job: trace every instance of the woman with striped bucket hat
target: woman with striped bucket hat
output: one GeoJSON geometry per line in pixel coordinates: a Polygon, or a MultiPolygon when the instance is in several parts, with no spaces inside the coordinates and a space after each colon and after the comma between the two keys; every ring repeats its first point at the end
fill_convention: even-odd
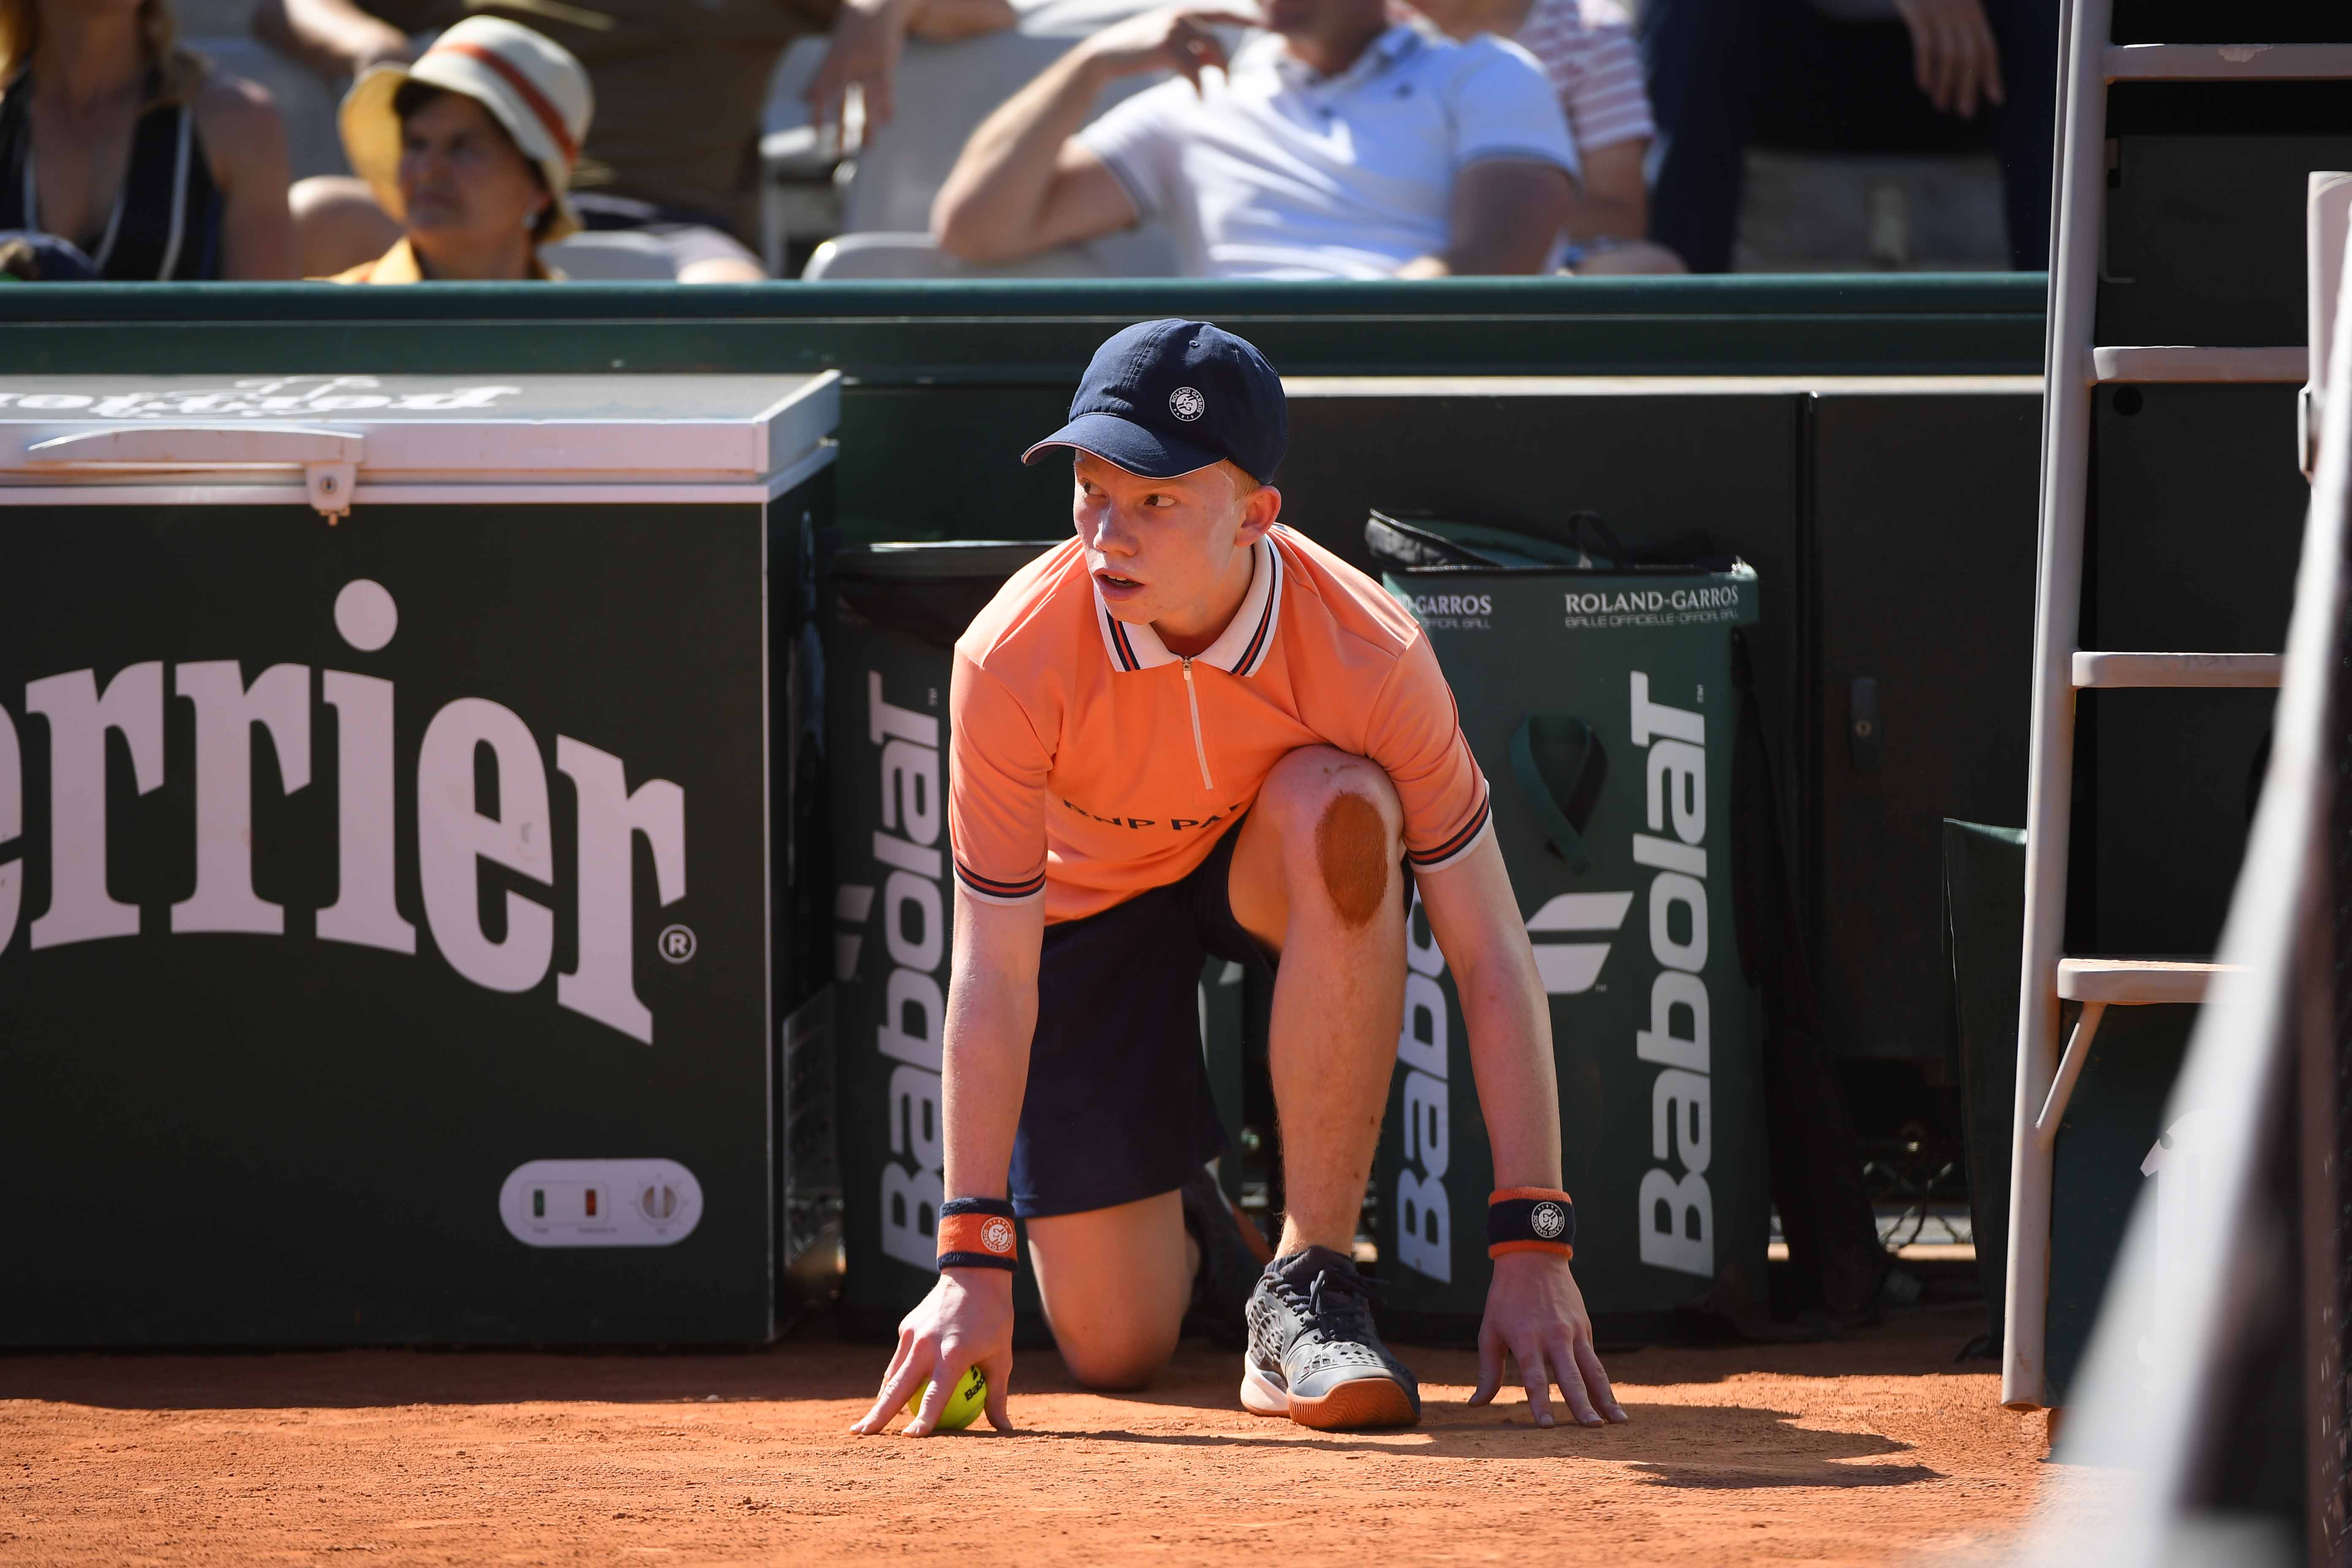
{"type": "Polygon", "coordinates": [[[371,68],[353,85],[341,110],[341,134],[352,168],[403,226],[403,237],[381,258],[337,275],[334,281],[387,283],[435,280],[551,280],[561,277],[540,259],[537,247],[578,231],[566,194],[593,110],[586,71],[570,52],[535,31],[496,17],[475,16],[447,29],[414,65],[383,64],[371,68]]]}

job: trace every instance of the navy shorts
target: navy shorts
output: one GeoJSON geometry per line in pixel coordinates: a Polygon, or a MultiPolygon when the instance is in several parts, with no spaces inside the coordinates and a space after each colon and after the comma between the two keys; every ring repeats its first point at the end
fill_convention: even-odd
{"type": "Polygon", "coordinates": [[[1010,1171],[1010,1200],[1024,1219],[1110,1207],[1175,1189],[1226,1145],[1203,1060],[1197,987],[1212,956],[1272,973],[1271,959],[1235,921],[1228,900],[1228,876],[1241,826],[1237,820],[1198,868],[1178,882],[1150,889],[1094,916],[1045,927],[1039,972],[1037,1021],[1010,1171]]]}

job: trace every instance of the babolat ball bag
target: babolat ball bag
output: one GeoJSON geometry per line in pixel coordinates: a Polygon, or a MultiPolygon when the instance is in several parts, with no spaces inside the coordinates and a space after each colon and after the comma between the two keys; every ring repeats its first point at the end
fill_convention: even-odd
{"type": "MultiPolygon", "coordinates": [[[[1387,585],[1424,626],[1454,694],[1464,731],[1491,786],[1494,826],[1549,1002],[1567,1185],[1576,1205],[1575,1271],[1591,1311],[1628,1324],[1696,1308],[1737,1321],[1761,1313],[1769,1206],[1756,1006],[1738,953],[1730,845],[1732,753],[1739,710],[1731,646],[1735,629],[1758,620],[1758,579],[1743,562],[1704,559],[1639,563],[1588,513],[1541,532],[1374,515],[1366,534],[1387,585]]],[[[1400,1336],[1457,1337],[1478,1321],[1490,1277],[1484,1215],[1495,1180],[1458,996],[1416,895],[1409,932],[1405,1017],[1375,1174],[1383,1315],[1400,1336]]]]}

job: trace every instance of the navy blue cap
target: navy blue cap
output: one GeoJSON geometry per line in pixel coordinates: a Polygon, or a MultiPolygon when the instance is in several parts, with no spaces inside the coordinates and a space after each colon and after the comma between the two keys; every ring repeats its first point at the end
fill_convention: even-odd
{"type": "Polygon", "coordinates": [[[1138,323],[1113,335],[1097,351],[1070,405],[1068,424],[1023,453],[1024,463],[1034,463],[1048,447],[1077,447],[1146,478],[1170,479],[1228,459],[1262,483],[1270,482],[1286,450],[1286,402],[1279,377],[1262,353],[1246,341],[1207,322],[1166,319],[1138,323]]]}

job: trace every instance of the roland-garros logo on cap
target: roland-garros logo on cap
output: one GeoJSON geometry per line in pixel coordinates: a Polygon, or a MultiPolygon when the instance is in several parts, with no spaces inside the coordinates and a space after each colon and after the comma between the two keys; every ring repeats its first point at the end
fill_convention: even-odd
{"type": "Polygon", "coordinates": [[[1205,411],[1205,398],[1198,389],[1189,385],[1176,388],[1170,397],[1170,410],[1176,418],[1188,423],[1198,420],[1205,411]]]}

